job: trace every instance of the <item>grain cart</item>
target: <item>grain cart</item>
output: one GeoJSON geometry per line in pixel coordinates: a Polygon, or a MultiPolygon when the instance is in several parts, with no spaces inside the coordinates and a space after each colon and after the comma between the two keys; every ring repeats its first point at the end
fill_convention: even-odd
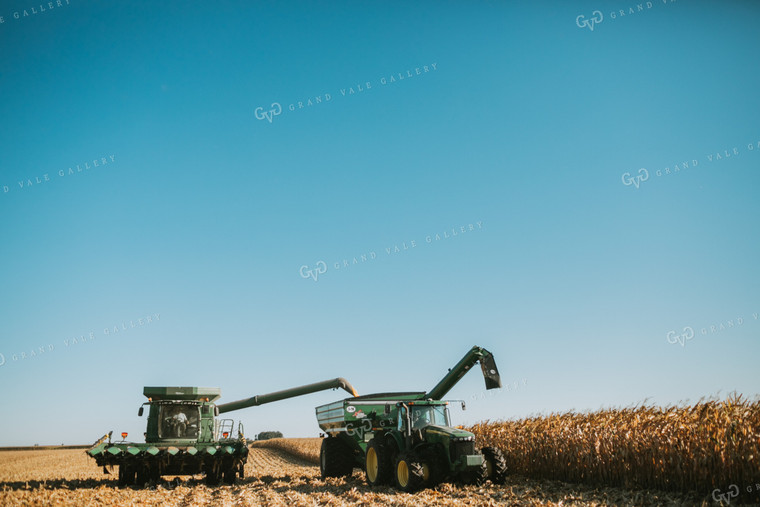
{"type": "Polygon", "coordinates": [[[479,360],[487,389],[501,387],[501,381],[492,353],[475,345],[430,392],[403,392],[383,393],[350,398],[317,407],[316,414],[320,428],[328,435],[321,441],[320,468],[323,477],[351,476],[354,466],[365,469],[368,484],[374,485],[394,483],[397,488],[408,492],[449,479],[468,484],[479,484],[490,478],[495,484],[504,482],[507,472],[504,457],[498,449],[489,447],[477,450],[473,433],[452,426],[450,421],[449,402],[441,400],[468,370],[479,360]]]}
{"type": "MultiPolygon", "coordinates": [[[[217,388],[187,387],[145,387],[143,393],[149,400],[142,405],[149,405],[145,443],[126,442],[127,433],[121,433],[122,441],[111,441],[113,431],[105,435],[86,451],[107,474],[112,472],[114,467],[118,467],[118,482],[120,486],[142,485],[149,481],[156,481],[163,475],[190,475],[205,473],[207,485],[216,485],[222,479],[227,483],[234,483],[236,476],[243,478],[248,449],[241,422],[235,427],[235,420],[217,418],[220,414],[333,388],[342,388],[355,396],[356,392],[349,382],[342,378],[332,380],[325,381],[223,404],[215,404],[222,392],[217,388]]],[[[137,416],[142,416],[144,407],[140,406],[137,416]]]]}

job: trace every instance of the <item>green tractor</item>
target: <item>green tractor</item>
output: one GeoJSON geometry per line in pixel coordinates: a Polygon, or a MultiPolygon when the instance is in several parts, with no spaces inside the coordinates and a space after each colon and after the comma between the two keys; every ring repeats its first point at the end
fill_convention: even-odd
{"type": "Polygon", "coordinates": [[[402,491],[409,492],[425,487],[430,487],[445,479],[467,484],[480,484],[489,479],[495,483],[503,483],[507,476],[506,462],[500,450],[491,446],[476,450],[474,434],[453,426],[450,419],[449,402],[441,399],[479,360],[487,389],[501,388],[501,381],[492,353],[477,346],[471,349],[430,392],[407,392],[383,393],[350,398],[317,407],[316,413],[319,426],[327,435],[322,441],[320,456],[321,477],[351,476],[355,466],[365,469],[367,482],[371,485],[393,484],[402,491]]]}
{"type": "MultiPolygon", "coordinates": [[[[86,451],[108,475],[118,466],[118,482],[119,486],[142,485],[151,481],[156,482],[162,475],[192,475],[204,473],[207,485],[215,485],[222,481],[231,485],[237,477],[244,478],[244,465],[247,461],[248,447],[242,424],[230,419],[218,419],[220,414],[328,389],[341,388],[355,396],[356,392],[351,384],[343,378],[330,380],[218,405],[214,402],[222,395],[219,388],[183,387],[145,387],[143,393],[149,400],[142,405],[149,405],[145,443],[126,442],[127,432],[121,433],[122,441],[111,441],[113,431],[105,435],[86,451]]],[[[140,406],[137,416],[142,416],[144,407],[140,406]]]]}

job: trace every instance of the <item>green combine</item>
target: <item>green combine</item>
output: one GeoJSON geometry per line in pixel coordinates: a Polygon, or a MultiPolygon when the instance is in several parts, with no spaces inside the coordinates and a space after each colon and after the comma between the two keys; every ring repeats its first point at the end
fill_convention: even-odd
{"type": "Polygon", "coordinates": [[[489,479],[495,483],[503,483],[508,475],[504,457],[499,449],[490,447],[475,448],[475,437],[472,433],[452,426],[449,409],[449,402],[441,400],[472,367],[479,361],[487,389],[501,388],[501,381],[492,353],[477,346],[471,349],[430,392],[406,392],[384,393],[349,398],[317,407],[316,414],[319,426],[328,435],[322,441],[320,456],[321,477],[351,476],[355,466],[365,470],[367,482],[371,485],[394,484],[397,488],[407,492],[434,485],[443,480],[452,480],[466,484],[479,484],[489,479]]]}
{"type": "MultiPolygon", "coordinates": [[[[192,475],[204,473],[207,484],[214,485],[222,481],[232,484],[238,476],[243,479],[248,450],[242,423],[235,424],[234,419],[218,419],[219,414],[329,389],[342,388],[356,397],[356,392],[349,382],[342,378],[330,380],[218,405],[214,402],[220,398],[221,392],[218,388],[184,387],[145,387],[143,393],[149,400],[142,405],[149,405],[145,443],[126,442],[127,433],[121,433],[122,441],[112,441],[112,431],[105,435],[86,451],[108,475],[118,466],[118,482],[120,486],[139,485],[158,480],[162,475],[192,475]]],[[[137,416],[142,416],[144,407],[140,406],[137,416]]]]}

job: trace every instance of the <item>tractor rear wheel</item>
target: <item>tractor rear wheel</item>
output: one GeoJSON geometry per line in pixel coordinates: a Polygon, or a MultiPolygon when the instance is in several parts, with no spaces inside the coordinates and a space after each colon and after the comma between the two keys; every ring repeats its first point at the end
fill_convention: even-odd
{"type": "Polygon", "coordinates": [[[392,471],[392,462],[390,454],[386,444],[373,438],[368,444],[365,459],[365,471],[368,484],[375,486],[387,484],[391,481],[392,471]]]}
{"type": "Polygon", "coordinates": [[[421,486],[424,480],[424,473],[423,466],[417,456],[413,453],[403,453],[397,459],[395,465],[395,473],[394,475],[396,487],[402,491],[407,492],[414,492],[421,486]]]}
{"type": "Polygon", "coordinates": [[[320,452],[320,470],[322,478],[332,477],[351,476],[353,472],[354,461],[352,450],[342,441],[336,437],[327,437],[322,440],[320,452]]]}
{"type": "Polygon", "coordinates": [[[492,447],[484,447],[481,451],[486,462],[487,478],[491,480],[493,484],[504,484],[507,477],[507,465],[503,453],[498,448],[492,447]]]}

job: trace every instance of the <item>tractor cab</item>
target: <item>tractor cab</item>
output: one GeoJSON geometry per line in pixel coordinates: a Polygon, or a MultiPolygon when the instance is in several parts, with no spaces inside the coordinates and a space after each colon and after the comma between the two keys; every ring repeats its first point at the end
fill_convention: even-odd
{"type": "Polygon", "coordinates": [[[408,427],[412,431],[421,430],[430,425],[446,427],[450,426],[450,416],[448,406],[448,402],[433,401],[429,402],[421,401],[415,401],[417,402],[399,403],[397,427],[399,431],[406,432],[408,427]]]}

